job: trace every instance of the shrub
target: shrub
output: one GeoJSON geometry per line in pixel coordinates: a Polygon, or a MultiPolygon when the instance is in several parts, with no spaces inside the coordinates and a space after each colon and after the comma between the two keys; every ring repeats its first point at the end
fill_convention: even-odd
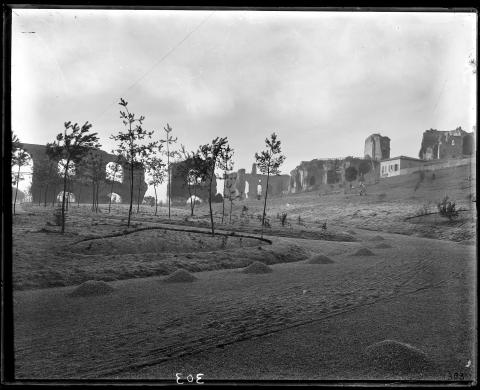
{"type": "Polygon", "coordinates": [[[283,227],[284,225],[285,227],[285,225],[287,221],[287,214],[288,213],[284,212],[280,215],[280,221],[283,227]]]}
{"type": "Polygon", "coordinates": [[[449,201],[449,198],[446,194],[442,201],[437,204],[437,207],[440,215],[449,219],[450,220],[458,216],[458,212],[459,211],[454,208],[456,207],[455,202],[449,201]]]}

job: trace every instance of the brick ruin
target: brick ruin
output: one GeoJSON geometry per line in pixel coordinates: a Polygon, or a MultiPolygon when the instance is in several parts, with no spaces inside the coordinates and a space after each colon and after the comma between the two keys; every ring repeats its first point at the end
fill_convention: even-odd
{"type": "MultiPolygon", "coordinates": [[[[47,187],[43,181],[39,178],[39,169],[47,169],[50,161],[46,153],[46,146],[42,145],[22,143],[22,148],[31,156],[33,163],[33,169],[31,189],[32,199],[34,203],[52,202],[63,189],[63,180],[61,176],[55,172],[51,175],[51,182],[47,187]]],[[[75,174],[72,178],[68,192],[72,193],[76,202],[85,203],[91,203],[93,199],[93,187],[91,181],[85,180],[81,180],[86,172],[87,168],[81,164],[75,166],[75,174]]],[[[106,178],[107,164],[114,163],[117,157],[102,150],[93,150],[94,156],[102,160],[102,174],[99,185],[98,199],[99,203],[109,203],[109,195],[112,188],[112,181],[106,178]]],[[[123,179],[121,182],[116,180],[113,183],[113,193],[120,195],[120,203],[129,203],[130,199],[130,185],[129,164],[125,161],[120,161],[123,172],[123,179]]],[[[145,172],[143,168],[134,169],[134,187],[133,202],[136,203],[138,199],[138,183],[140,183],[140,201],[142,201],[148,187],[147,183],[145,183],[145,172]]],[[[58,163],[59,162],[55,161],[55,171],[58,163]]],[[[89,157],[85,157],[88,161],[89,157]]]]}
{"type": "MultiPolygon", "coordinates": [[[[257,196],[258,185],[261,185],[262,193],[262,198],[265,194],[267,178],[267,175],[257,173],[256,164],[253,164],[251,173],[246,173],[246,169],[240,169],[236,172],[230,173],[227,178],[227,183],[229,182],[233,184],[232,188],[235,192],[238,199],[253,198],[257,196]]],[[[182,161],[172,164],[171,195],[173,201],[184,202],[189,198],[189,194],[184,171],[181,168],[182,161]]],[[[269,195],[275,196],[288,192],[290,177],[289,175],[271,175],[269,179],[269,195]]],[[[197,196],[204,201],[208,198],[208,183],[201,183],[197,189],[197,196]]],[[[217,193],[217,184],[215,178],[212,187],[212,193],[217,193]]]]}
{"type": "Polygon", "coordinates": [[[433,129],[424,131],[422,139],[421,148],[419,152],[419,158],[425,160],[448,159],[467,157],[472,155],[474,150],[474,141],[473,132],[469,133],[458,127],[457,129],[449,131],[441,131],[433,129]]]}
{"type": "Polygon", "coordinates": [[[329,159],[316,159],[309,161],[302,161],[301,164],[291,171],[290,176],[290,181],[289,192],[294,193],[317,190],[343,185],[346,181],[346,170],[350,167],[354,167],[357,172],[357,179],[353,183],[360,181],[373,181],[379,178],[379,162],[368,158],[346,157],[347,158],[329,159]],[[368,170],[363,176],[360,172],[364,172],[368,170]]]}
{"type": "Polygon", "coordinates": [[[390,138],[381,135],[377,133],[371,135],[365,140],[364,155],[365,158],[371,158],[376,161],[380,161],[381,160],[390,158],[390,138]]]}

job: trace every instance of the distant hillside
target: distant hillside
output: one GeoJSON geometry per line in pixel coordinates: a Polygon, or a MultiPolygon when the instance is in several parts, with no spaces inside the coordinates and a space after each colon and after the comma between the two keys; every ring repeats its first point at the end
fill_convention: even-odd
{"type": "Polygon", "coordinates": [[[475,168],[469,165],[464,166],[447,168],[431,172],[427,171],[423,175],[419,172],[410,174],[381,179],[378,184],[368,186],[368,194],[379,194],[383,193],[388,194],[388,200],[422,199],[434,201],[439,200],[446,194],[452,199],[459,201],[465,201],[470,196],[470,192],[475,193],[475,168]],[[469,176],[472,180],[468,180],[469,176]]]}

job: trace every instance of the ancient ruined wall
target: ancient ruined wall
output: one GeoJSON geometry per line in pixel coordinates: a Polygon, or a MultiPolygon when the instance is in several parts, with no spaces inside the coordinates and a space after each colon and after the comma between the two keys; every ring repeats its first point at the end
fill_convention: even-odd
{"type": "Polygon", "coordinates": [[[460,127],[451,131],[441,131],[433,129],[427,130],[423,133],[421,147],[419,154],[419,159],[430,160],[439,159],[460,158],[467,156],[472,155],[474,151],[473,133],[468,133],[460,127]]]}
{"type": "MultiPolygon", "coordinates": [[[[55,199],[59,192],[63,191],[63,178],[59,175],[52,175],[52,183],[46,186],[44,182],[39,178],[38,171],[49,164],[49,159],[46,153],[46,146],[42,145],[24,143],[21,147],[31,155],[33,163],[32,186],[32,201],[35,203],[41,203],[45,202],[50,203],[55,199]]],[[[93,187],[91,181],[84,180],[82,174],[85,173],[86,168],[81,165],[76,165],[76,174],[71,179],[68,191],[72,193],[77,201],[81,203],[91,203],[93,198],[93,187]]],[[[101,150],[95,151],[95,156],[100,156],[103,161],[103,177],[100,182],[98,195],[99,197],[99,203],[108,203],[112,184],[111,180],[106,179],[106,167],[108,163],[116,161],[116,156],[101,150]]],[[[123,182],[114,181],[113,185],[113,192],[120,195],[122,203],[129,203],[130,199],[130,186],[131,180],[129,170],[129,165],[124,161],[120,163],[123,170],[123,182]]],[[[145,174],[144,169],[134,169],[134,189],[133,200],[137,203],[138,195],[138,183],[140,183],[140,201],[142,201],[148,186],[145,182],[145,174]]],[[[58,162],[54,162],[56,167],[58,162]]]]}
{"type": "Polygon", "coordinates": [[[390,158],[390,141],[389,137],[384,137],[377,133],[369,136],[365,141],[364,155],[366,158],[370,156],[373,160],[378,161],[390,158]]]}
{"type": "MultiPolygon", "coordinates": [[[[291,172],[290,177],[290,181],[289,192],[294,193],[317,190],[329,187],[332,185],[345,184],[345,170],[351,166],[355,167],[358,172],[360,171],[360,164],[364,163],[368,164],[370,171],[362,177],[366,181],[375,181],[379,176],[379,167],[380,163],[369,158],[367,159],[352,157],[347,157],[342,159],[316,159],[309,161],[304,161],[291,172]]],[[[361,175],[358,173],[357,181],[361,179],[361,175]]]]}
{"type": "MultiPolygon", "coordinates": [[[[190,196],[189,190],[186,181],[186,175],[184,167],[185,162],[181,161],[180,162],[172,163],[171,166],[171,196],[173,201],[185,202],[190,196]]],[[[203,201],[207,201],[209,194],[208,183],[202,183],[197,186],[196,192],[196,196],[198,197],[203,201]]],[[[212,184],[212,191],[213,197],[217,192],[217,187],[216,178],[214,177],[212,184]]],[[[193,196],[193,189],[192,194],[193,196]]]]}

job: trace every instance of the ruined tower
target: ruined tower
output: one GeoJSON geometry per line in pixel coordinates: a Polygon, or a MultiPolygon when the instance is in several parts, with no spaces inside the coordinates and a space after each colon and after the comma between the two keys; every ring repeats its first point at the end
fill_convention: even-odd
{"type": "Polygon", "coordinates": [[[376,161],[380,161],[381,160],[390,158],[390,138],[385,136],[381,136],[380,134],[376,133],[369,136],[365,141],[364,156],[372,159],[376,161]]]}
{"type": "Polygon", "coordinates": [[[441,131],[433,129],[424,131],[422,138],[421,148],[419,152],[419,158],[427,160],[444,159],[459,158],[472,155],[474,152],[474,143],[473,132],[469,133],[458,127],[457,129],[449,131],[441,131]]]}

